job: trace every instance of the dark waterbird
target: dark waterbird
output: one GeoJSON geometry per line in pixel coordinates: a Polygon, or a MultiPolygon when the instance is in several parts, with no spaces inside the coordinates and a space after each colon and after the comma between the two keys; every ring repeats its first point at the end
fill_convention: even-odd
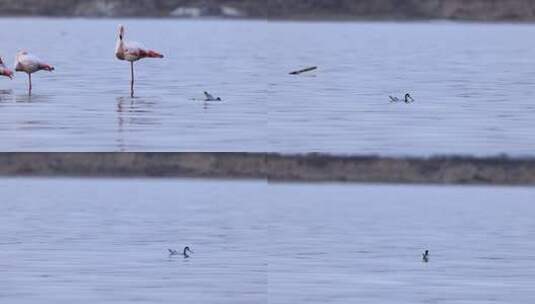
{"type": "MultiPolygon", "coordinates": [[[[193,253],[187,245],[183,250],[182,255],[185,257],[183,258],[188,258],[191,256],[187,253],[193,253]]],[[[168,249],[169,253],[170,256],[177,255],[179,255],[179,252],[177,250],[173,249],[168,249]]]]}
{"type": "Polygon", "coordinates": [[[422,261],[426,263],[429,261],[429,250],[425,250],[425,251],[422,255],[422,261]]]}
{"type": "Polygon", "coordinates": [[[397,97],[389,96],[391,104],[392,103],[394,103],[402,101],[408,104],[414,102],[414,100],[409,93],[406,93],[404,96],[404,98],[401,98],[401,99],[397,97]]]}
{"type": "Polygon", "coordinates": [[[219,97],[215,97],[209,93],[205,91],[204,90],[205,100],[206,101],[221,101],[223,100],[219,97]]]}

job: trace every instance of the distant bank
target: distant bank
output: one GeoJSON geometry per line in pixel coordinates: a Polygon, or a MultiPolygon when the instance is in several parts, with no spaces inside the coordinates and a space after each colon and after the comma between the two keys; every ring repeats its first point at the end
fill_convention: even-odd
{"type": "Polygon", "coordinates": [[[384,183],[439,184],[479,184],[502,185],[535,185],[535,158],[527,159],[512,159],[505,157],[482,158],[462,157],[403,158],[365,156],[335,156],[315,154],[301,155],[289,155],[258,153],[0,153],[0,176],[71,176],[94,177],[162,177],[244,179],[259,179],[274,182],[280,181],[303,182],[339,182],[384,183]]]}
{"type": "Polygon", "coordinates": [[[535,21],[535,1],[529,0],[313,0],[150,0],[55,0],[51,1],[35,0],[0,0],[0,15],[7,16],[69,16],[92,17],[160,17],[194,18],[211,17],[298,20],[398,20],[441,19],[495,21],[535,21]]]}

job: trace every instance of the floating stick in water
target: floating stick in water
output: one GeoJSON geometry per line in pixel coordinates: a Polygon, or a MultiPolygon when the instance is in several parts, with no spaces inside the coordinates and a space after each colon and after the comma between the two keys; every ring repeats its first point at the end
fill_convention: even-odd
{"type": "Polygon", "coordinates": [[[317,66],[312,66],[314,67],[310,67],[303,69],[295,71],[288,73],[291,75],[297,75],[307,72],[312,71],[317,69],[317,66]]]}

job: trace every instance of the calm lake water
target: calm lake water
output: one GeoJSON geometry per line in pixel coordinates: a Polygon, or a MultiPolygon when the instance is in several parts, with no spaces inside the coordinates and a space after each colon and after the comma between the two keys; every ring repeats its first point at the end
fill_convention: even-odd
{"type": "Polygon", "coordinates": [[[175,180],[37,179],[1,179],[2,203],[0,209],[0,302],[5,303],[221,303],[265,303],[267,287],[265,202],[249,199],[266,188],[264,184],[251,182],[232,183],[220,182],[196,182],[175,180]],[[169,257],[167,248],[180,250],[189,245],[194,252],[188,260],[180,256],[169,257]]]}
{"type": "Polygon", "coordinates": [[[532,303],[535,299],[532,289],[535,280],[535,208],[533,204],[535,189],[530,188],[346,185],[328,184],[314,185],[160,179],[43,179],[1,178],[0,186],[3,199],[0,214],[0,302],[15,303],[227,303],[532,303]],[[190,245],[195,253],[188,259],[167,256],[167,248],[180,248],[190,245]],[[427,248],[431,253],[430,263],[422,263],[420,255],[427,248]]]}
{"type": "Polygon", "coordinates": [[[400,186],[280,185],[272,188],[270,194],[270,232],[269,279],[270,303],[383,303],[530,303],[535,301],[533,287],[535,280],[535,225],[534,188],[448,187],[422,186],[400,186]],[[425,249],[430,250],[430,261],[423,264],[421,255],[425,249]]]}
{"type": "Polygon", "coordinates": [[[56,66],[55,73],[41,72],[34,77],[34,97],[26,97],[26,76],[20,73],[16,80],[0,79],[0,151],[249,151],[366,153],[423,155],[452,153],[485,155],[503,153],[532,156],[535,149],[535,81],[534,41],[525,38],[535,35],[535,25],[448,23],[444,22],[428,23],[302,23],[250,21],[104,20],[66,19],[3,19],[0,24],[3,30],[0,54],[10,62],[18,49],[30,50],[56,66]],[[136,64],[138,98],[129,99],[129,65],[113,57],[117,26],[120,22],[127,26],[127,37],[159,50],[167,56],[164,60],[146,60],[136,64]],[[409,91],[417,101],[413,104],[389,104],[388,95],[400,96],[409,91]],[[190,99],[201,98],[204,89],[224,98],[224,102],[206,104],[190,99]],[[311,65],[319,65],[319,71],[297,77],[288,75],[289,71],[311,65]]]}

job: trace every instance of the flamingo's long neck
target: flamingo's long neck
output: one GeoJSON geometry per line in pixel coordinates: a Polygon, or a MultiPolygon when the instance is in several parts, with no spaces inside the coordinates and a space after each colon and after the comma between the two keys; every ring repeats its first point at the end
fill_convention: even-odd
{"type": "Polygon", "coordinates": [[[22,55],[22,53],[20,52],[16,55],[15,64],[15,71],[23,71],[23,69],[20,58],[22,55]]]}
{"type": "Polygon", "coordinates": [[[117,39],[115,54],[116,52],[116,57],[119,59],[124,60],[124,42],[121,34],[118,40],[117,39]]]}

